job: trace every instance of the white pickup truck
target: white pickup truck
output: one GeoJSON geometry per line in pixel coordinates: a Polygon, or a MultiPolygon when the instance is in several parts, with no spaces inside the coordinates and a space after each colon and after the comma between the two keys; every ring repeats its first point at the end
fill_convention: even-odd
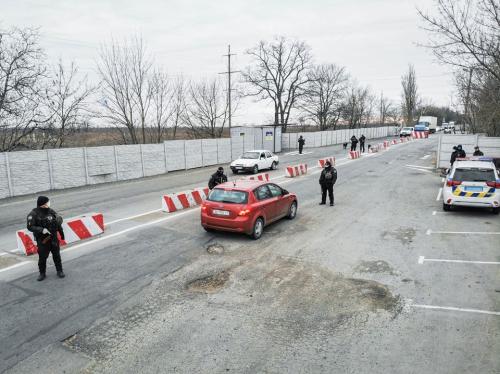
{"type": "Polygon", "coordinates": [[[411,136],[411,135],[413,131],[413,127],[403,127],[400,132],[400,137],[404,137],[411,136]]]}

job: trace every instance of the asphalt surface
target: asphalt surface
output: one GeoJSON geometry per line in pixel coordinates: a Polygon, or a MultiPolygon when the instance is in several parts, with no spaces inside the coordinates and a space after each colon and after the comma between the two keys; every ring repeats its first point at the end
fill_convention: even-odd
{"type": "Polygon", "coordinates": [[[198,207],[175,213],[161,213],[161,195],[206,185],[213,168],[177,172],[154,178],[48,193],[54,209],[66,217],[95,212],[104,214],[106,233],[62,250],[65,279],[57,278],[51,260],[45,281],[37,282],[36,257],[15,255],[15,230],[25,227],[25,218],[36,200],[36,196],[0,200],[0,340],[0,373],[216,373],[225,372],[248,373],[445,373],[500,373],[500,293],[499,216],[487,211],[462,208],[443,213],[440,193],[442,178],[434,171],[437,137],[426,139],[416,140],[355,160],[347,160],[341,145],[306,150],[304,155],[281,153],[279,169],[269,173],[273,181],[298,194],[299,205],[296,220],[282,220],[265,227],[261,240],[255,241],[242,234],[220,232],[206,233],[200,225],[198,207]],[[335,187],[335,206],[320,206],[317,159],[332,156],[337,158],[338,181],[335,187]],[[308,174],[295,178],[284,178],[284,166],[308,162],[308,174]]]}

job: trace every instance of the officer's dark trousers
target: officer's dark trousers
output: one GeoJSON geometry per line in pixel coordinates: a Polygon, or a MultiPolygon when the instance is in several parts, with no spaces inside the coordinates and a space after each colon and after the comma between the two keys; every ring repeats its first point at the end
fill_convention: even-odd
{"type": "Polygon", "coordinates": [[[351,151],[356,151],[356,149],[357,143],[352,143],[351,146],[351,151]]]}
{"type": "Polygon", "coordinates": [[[326,203],[326,199],[327,191],[330,201],[330,203],[334,203],[333,185],[321,185],[322,198],[321,201],[322,203],[326,203]]]}
{"type": "Polygon", "coordinates": [[[364,142],[360,142],[360,150],[361,152],[365,152],[365,147],[364,142]]]}
{"type": "Polygon", "coordinates": [[[303,149],[303,145],[301,144],[299,144],[299,153],[302,154],[303,149]]]}
{"type": "Polygon", "coordinates": [[[48,257],[50,253],[52,253],[52,257],[57,271],[62,271],[62,263],[60,253],[60,247],[57,245],[53,245],[52,243],[48,244],[37,243],[39,259],[38,264],[40,274],[45,274],[46,270],[46,262],[48,257]]]}

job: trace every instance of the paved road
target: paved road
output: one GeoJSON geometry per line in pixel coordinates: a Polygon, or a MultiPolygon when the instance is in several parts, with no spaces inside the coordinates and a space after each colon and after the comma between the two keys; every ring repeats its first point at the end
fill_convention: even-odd
{"type": "MultiPolygon", "coordinates": [[[[45,282],[36,282],[36,263],[29,258],[26,265],[0,272],[0,373],[153,373],[164,372],[313,373],[336,372],[369,373],[439,373],[500,372],[500,285],[498,243],[500,228],[499,217],[485,211],[466,209],[442,212],[440,196],[441,178],[432,169],[438,138],[433,137],[391,147],[387,151],[354,160],[347,160],[341,146],[325,147],[304,155],[281,155],[281,168],[271,173],[271,178],[299,196],[299,211],[295,221],[283,220],[267,227],[259,242],[233,233],[207,233],[199,226],[199,210],[195,208],[169,215],[160,211],[160,195],[205,184],[212,169],[202,169],[139,181],[50,193],[54,208],[67,217],[88,212],[103,212],[108,230],[101,236],[67,248],[62,253],[67,278],[60,280],[52,267],[45,282]],[[314,165],[319,157],[336,156],[339,178],[335,188],[335,207],[319,206],[319,169],[311,168],[306,176],[290,179],[283,178],[283,165],[304,162],[314,165]],[[470,261],[447,262],[434,260],[470,261]]],[[[0,215],[1,249],[7,252],[16,246],[9,236],[21,225],[36,196],[4,200],[0,215]]],[[[18,262],[11,254],[0,258],[18,262]]]]}

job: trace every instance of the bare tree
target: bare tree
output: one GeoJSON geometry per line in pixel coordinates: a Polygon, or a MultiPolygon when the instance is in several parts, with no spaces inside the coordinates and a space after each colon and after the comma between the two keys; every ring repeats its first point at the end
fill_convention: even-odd
{"type": "Polygon", "coordinates": [[[371,121],[373,110],[375,106],[375,96],[371,94],[369,88],[360,86],[356,81],[352,81],[347,89],[345,101],[341,110],[341,116],[348,124],[349,129],[358,128],[365,126],[371,121]]]}
{"type": "Polygon", "coordinates": [[[51,135],[42,140],[42,148],[49,144],[54,148],[60,148],[64,146],[68,136],[75,134],[78,130],[88,119],[90,112],[88,99],[94,91],[96,87],[90,85],[86,75],[78,81],[78,68],[73,60],[68,70],[63,66],[63,62],[60,58],[58,63],[50,69],[46,88],[44,92],[48,116],[51,119],[39,129],[51,135]]]}
{"type": "Polygon", "coordinates": [[[414,121],[415,110],[419,104],[418,87],[416,81],[416,76],[415,71],[413,65],[409,64],[409,66],[407,74],[403,75],[401,81],[402,86],[401,101],[402,99],[401,105],[404,119],[407,125],[408,126],[412,126],[414,121]]]}
{"type": "Polygon", "coordinates": [[[40,102],[42,90],[42,82],[46,69],[44,50],[39,45],[39,28],[28,28],[22,29],[13,27],[7,30],[0,28],[0,151],[4,152],[31,147],[28,136],[34,132],[38,124],[47,120],[40,102]]]}
{"type": "Polygon", "coordinates": [[[380,120],[382,127],[386,122],[393,123],[399,121],[399,115],[398,110],[393,101],[386,97],[381,94],[379,112],[380,110],[380,120]]]}
{"type": "Polygon", "coordinates": [[[245,68],[242,74],[245,82],[249,83],[251,87],[249,95],[254,97],[257,101],[270,100],[274,103],[274,124],[282,126],[282,131],[286,132],[291,111],[304,85],[310,81],[307,73],[312,66],[313,58],[310,48],[304,41],[292,40],[282,36],[273,38],[272,42],[261,41],[254,47],[245,52],[251,57],[253,65],[245,68]]]}
{"type": "Polygon", "coordinates": [[[110,45],[103,44],[99,52],[99,59],[97,63],[97,71],[101,79],[101,92],[102,98],[100,102],[104,118],[108,120],[121,131],[124,126],[129,134],[122,132],[123,140],[134,144],[146,142],[146,129],[150,113],[152,97],[152,90],[150,74],[154,61],[153,56],[147,54],[145,42],[141,36],[133,36],[129,42],[124,41],[123,46],[112,40],[110,45]],[[142,135],[142,139],[138,136],[137,131],[142,135]]]}
{"type": "Polygon", "coordinates": [[[188,90],[188,98],[183,115],[183,121],[188,127],[193,137],[198,138],[203,138],[207,137],[214,138],[219,138],[223,135],[224,128],[228,120],[228,116],[229,112],[228,103],[224,94],[224,83],[219,79],[213,79],[209,80],[205,79],[197,83],[190,82],[188,90]]]}
{"type": "Polygon", "coordinates": [[[461,68],[473,68],[487,71],[495,79],[500,81],[500,4],[498,0],[435,0],[438,16],[433,16],[420,9],[418,11],[425,24],[424,29],[428,31],[430,42],[421,45],[432,50],[437,60],[445,64],[461,68]]]}
{"type": "Polygon", "coordinates": [[[348,83],[349,77],[344,68],[332,63],[325,63],[316,66],[312,69],[309,75],[310,80],[304,87],[303,93],[297,103],[297,107],[304,112],[314,121],[319,124],[320,132],[331,127],[335,130],[340,114],[340,109],[343,99],[343,93],[348,83]]]}

